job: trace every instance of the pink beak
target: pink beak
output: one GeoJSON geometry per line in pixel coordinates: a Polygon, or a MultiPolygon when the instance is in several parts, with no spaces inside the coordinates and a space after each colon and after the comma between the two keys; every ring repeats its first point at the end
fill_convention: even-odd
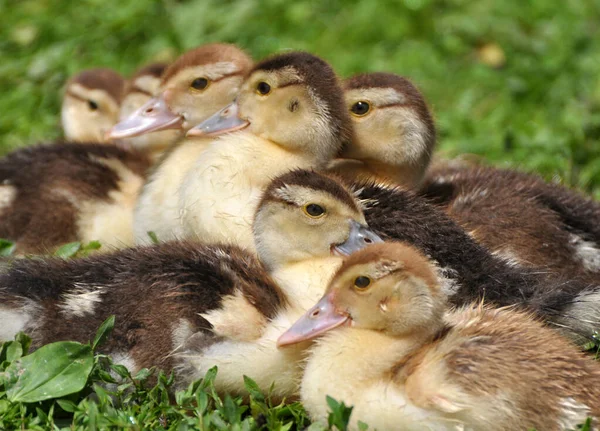
{"type": "Polygon", "coordinates": [[[204,121],[188,131],[186,135],[187,137],[200,136],[208,137],[217,136],[226,133],[232,132],[243,129],[251,124],[246,120],[239,118],[239,107],[235,101],[219,111],[204,121]]]}
{"type": "Polygon", "coordinates": [[[108,136],[111,139],[119,139],[137,136],[152,132],[169,129],[181,129],[183,125],[183,116],[172,113],[166,103],[163,97],[159,96],[151,99],[127,118],[116,125],[109,131],[108,136]]]}
{"type": "Polygon", "coordinates": [[[331,294],[326,294],[316,305],[309,310],[284,333],[279,338],[276,345],[280,347],[289,345],[312,339],[328,331],[351,321],[349,315],[336,311],[333,303],[331,294]]]}

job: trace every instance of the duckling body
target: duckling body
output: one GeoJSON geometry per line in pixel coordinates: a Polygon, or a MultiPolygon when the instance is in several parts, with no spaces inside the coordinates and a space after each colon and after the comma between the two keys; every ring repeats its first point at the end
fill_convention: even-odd
{"type": "Polygon", "coordinates": [[[251,58],[236,46],[224,44],[207,44],[183,54],[165,71],[158,89],[158,96],[136,111],[114,128],[112,136],[136,140],[144,140],[157,134],[168,134],[159,150],[163,152],[142,191],[136,208],[134,225],[136,244],[150,243],[149,231],[154,232],[160,240],[166,240],[182,238],[179,204],[179,189],[185,175],[208,146],[210,139],[183,140],[182,136],[190,128],[231,102],[237,93],[244,76],[253,64],[251,58]]]}
{"type": "Polygon", "coordinates": [[[544,268],[529,268],[514,265],[512,261],[500,255],[494,254],[473,239],[453,220],[427,200],[403,189],[374,185],[368,185],[360,189],[358,197],[366,202],[365,217],[369,226],[383,238],[407,242],[413,245],[438,264],[445,277],[444,287],[451,303],[459,306],[474,301],[484,300],[499,306],[521,304],[528,307],[545,320],[562,331],[567,336],[579,342],[585,342],[600,325],[600,307],[597,300],[600,284],[588,278],[578,278],[560,277],[549,272],[544,268]]]}
{"type": "MultiPolygon", "coordinates": [[[[211,325],[203,315],[232,301],[241,310],[250,308],[255,314],[252,318],[265,320],[274,316],[273,311],[284,300],[278,289],[255,258],[234,247],[208,247],[183,241],[121,250],[114,253],[67,261],[54,258],[36,261],[20,260],[14,262],[10,271],[0,276],[2,304],[0,308],[0,340],[10,340],[19,329],[31,334],[34,348],[50,342],[62,340],[89,341],[101,323],[112,314],[116,316],[116,325],[112,335],[102,349],[124,363],[133,372],[144,367],[156,366],[168,370],[175,364],[172,353],[183,348],[186,342],[210,341],[214,336],[211,325]]],[[[247,311],[243,316],[247,318],[251,315],[247,311]]]]}
{"type": "Polygon", "coordinates": [[[261,139],[246,131],[242,131],[211,143],[196,162],[194,167],[186,176],[182,184],[180,201],[181,217],[184,237],[198,240],[204,243],[230,242],[251,250],[255,248],[251,228],[255,210],[265,189],[273,175],[277,176],[295,168],[309,168],[315,165],[315,160],[311,157],[295,154],[267,140],[261,139]]]}
{"type": "Polygon", "coordinates": [[[325,393],[353,408],[349,429],[359,429],[358,420],[375,429],[504,430],[509,429],[573,429],[590,417],[598,420],[600,395],[596,381],[600,380],[600,366],[528,314],[513,308],[495,309],[476,304],[448,311],[436,268],[414,248],[403,244],[390,243],[371,246],[350,256],[334,277],[322,299],[279,339],[282,349],[317,338],[310,351],[301,385],[301,401],[313,419],[326,423],[328,412],[325,393]]]}
{"type": "Polygon", "coordinates": [[[67,82],[61,110],[61,122],[66,140],[78,142],[99,142],[110,143],[106,138],[106,132],[118,122],[119,112],[125,89],[125,79],[111,69],[100,68],[86,70],[76,75],[67,82]]]}
{"type": "Polygon", "coordinates": [[[257,64],[244,83],[236,102],[188,132],[188,136],[213,136],[230,131],[236,131],[222,137],[209,146],[186,177],[180,191],[180,207],[184,235],[206,243],[229,242],[254,250],[251,228],[252,219],[261,194],[272,178],[296,168],[323,168],[351,135],[350,121],[343,107],[343,95],[333,71],[323,60],[306,53],[288,53],[272,57],[257,64]]]}
{"type": "Polygon", "coordinates": [[[586,276],[600,282],[600,204],[558,185],[551,185],[532,175],[509,170],[481,167],[462,168],[442,167],[429,174],[420,193],[440,206],[478,241],[497,254],[511,260],[514,265],[539,267],[569,277],[586,276]]]}
{"type": "Polygon", "coordinates": [[[107,247],[116,246],[132,242],[131,221],[131,208],[135,202],[138,190],[141,186],[149,161],[144,155],[123,150],[110,145],[75,143],[65,143],[29,147],[15,151],[0,160],[0,176],[2,195],[0,237],[12,240],[16,243],[16,253],[42,253],[51,251],[56,247],[67,242],[99,240],[107,247]]]}

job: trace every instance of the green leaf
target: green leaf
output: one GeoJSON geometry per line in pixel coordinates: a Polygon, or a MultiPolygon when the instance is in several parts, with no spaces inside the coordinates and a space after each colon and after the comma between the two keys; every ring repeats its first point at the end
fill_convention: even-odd
{"type": "Polygon", "coordinates": [[[152,369],[144,368],[142,368],[137,372],[133,378],[136,380],[141,381],[145,381],[152,373],[152,369]]]}
{"type": "Polygon", "coordinates": [[[265,399],[263,394],[256,382],[249,377],[244,375],[243,378],[245,387],[251,397],[255,400],[259,402],[264,402],[265,399]]]}
{"type": "Polygon", "coordinates": [[[0,238],[0,256],[5,257],[11,256],[16,248],[16,244],[8,240],[0,238]]]}
{"type": "Polygon", "coordinates": [[[13,402],[34,402],[63,396],[81,391],[85,385],[93,366],[93,354],[90,346],[74,342],[56,342],[42,347],[33,353],[14,362],[6,370],[7,380],[6,384],[7,398],[13,402]]]}
{"type": "Polygon", "coordinates": [[[21,344],[23,352],[23,355],[27,355],[32,341],[31,337],[22,332],[18,332],[15,337],[15,341],[19,342],[21,344]]]}
{"type": "Polygon", "coordinates": [[[12,341],[8,343],[6,344],[8,344],[6,352],[6,360],[10,362],[13,362],[18,359],[23,355],[23,349],[20,343],[16,341],[12,341]]]}
{"type": "Polygon", "coordinates": [[[148,231],[147,233],[153,244],[158,244],[159,242],[159,240],[155,232],[153,231],[148,231]]]}
{"type": "Polygon", "coordinates": [[[328,417],[328,423],[330,427],[334,426],[341,430],[346,430],[348,426],[353,407],[349,407],[342,403],[337,402],[335,399],[329,396],[326,396],[326,400],[329,407],[331,411],[328,417]]]}
{"type": "Polygon", "coordinates": [[[57,402],[57,404],[65,411],[70,413],[74,413],[77,409],[77,405],[71,401],[69,400],[63,399],[59,399],[55,401],[57,402]]]}
{"type": "Polygon", "coordinates": [[[116,316],[112,315],[103,322],[100,326],[96,333],[94,340],[92,344],[92,350],[96,350],[98,346],[102,344],[110,334],[114,327],[115,321],[115,317],[116,316]]]}
{"type": "Polygon", "coordinates": [[[127,368],[124,366],[120,364],[112,364],[111,363],[110,368],[121,377],[125,379],[130,378],[131,376],[127,368]]]}
{"type": "Polygon", "coordinates": [[[55,251],[54,255],[61,258],[66,259],[70,258],[75,256],[77,252],[81,249],[81,242],[72,242],[64,245],[60,247],[55,251]]]}

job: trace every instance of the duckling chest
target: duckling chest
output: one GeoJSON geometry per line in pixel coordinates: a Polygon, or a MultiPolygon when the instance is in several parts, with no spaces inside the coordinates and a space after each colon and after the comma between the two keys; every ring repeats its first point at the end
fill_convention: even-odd
{"type": "Polygon", "coordinates": [[[154,231],[161,240],[167,240],[178,236],[181,224],[179,216],[179,190],[187,172],[194,167],[197,159],[206,149],[210,141],[198,142],[192,141],[183,143],[168,156],[155,171],[143,189],[139,198],[135,212],[134,225],[136,236],[136,242],[148,242],[147,231],[154,231]]]}
{"type": "Polygon", "coordinates": [[[342,328],[328,334],[315,343],[306,366],[301,387],[301,396],[303,405],[315,420],[327,421],[329,411],[326,401],[326,394],[353,408],[349,429],[358,429],[358,420],[368,424],[370,429],[435,430],[465,430],[464,424],[443,417],[439,411],[428,410],[415,405],[407,395],[405,385],[390,379],[388,372],[398,360],[398,350],[389,347],[390,341],[370,331],[358,337],[348,336],[353,328],[342,328]]]}
{"type": "Polygon", "coordinates": [[[236,244],[253,250],[254,244],[251,228],[255,211],[263,191],[273,178],[291,169],[305,167],[310,164],[284,151],[278,147],[246,136],[239,136],[215,142],[200,156],[195,165],[185,176],[179,194],[179,207],[184,233],[187,237],[197,238],[206,243],[226,242],[236,244]]]}

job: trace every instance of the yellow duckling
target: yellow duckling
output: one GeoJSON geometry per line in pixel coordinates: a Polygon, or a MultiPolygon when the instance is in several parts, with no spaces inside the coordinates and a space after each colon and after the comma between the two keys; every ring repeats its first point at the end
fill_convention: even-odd
{"type": "Polygon", "coordinates": [[[350,429],[358,429],[357,421],[361,420],[374,429],[434,430],[557,430],[574,429],[588,417],[600,418],[600,364],[585,356],[572,344],[524,312],[511,308],[496,309],[475,305],[449,312],[434,266],[413,247],[400,243],[383,243],[369,246],[348,258],[333,279],[322,299],[277,340],[280,347],[312,339],[322,335],[311,348],[301,386],[302,402],[313,419],[323,421],[327,419],[326,394],[353,407],[350,429]]]}

